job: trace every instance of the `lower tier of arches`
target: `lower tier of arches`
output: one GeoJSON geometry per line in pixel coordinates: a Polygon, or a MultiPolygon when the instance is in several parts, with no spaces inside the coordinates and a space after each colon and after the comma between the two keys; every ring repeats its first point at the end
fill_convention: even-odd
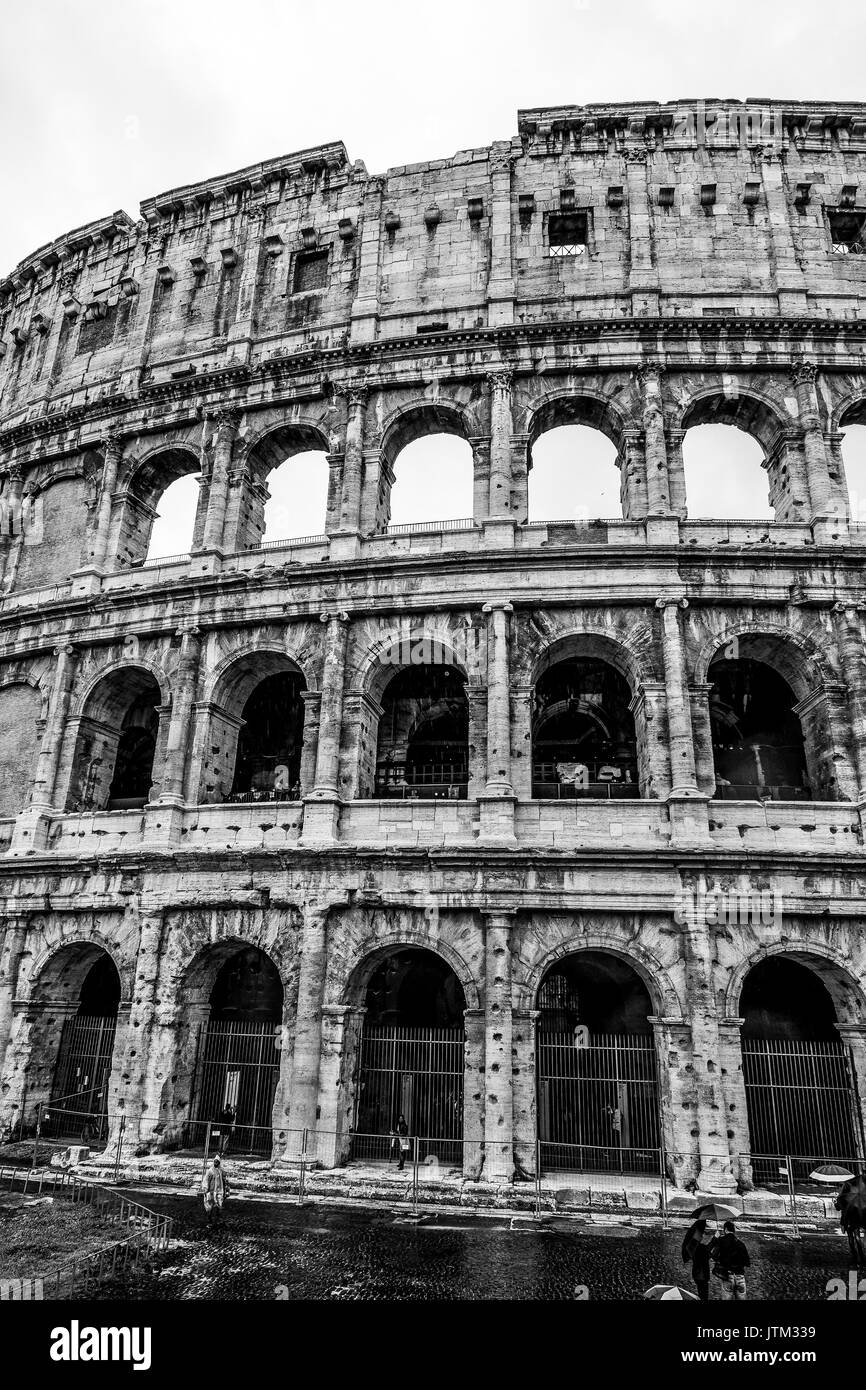
{"type": "Polygon", "coordinates": [[[0,1136],[41,1133],[116,1153],[230,1151],[293,1165],[303,1156],[323,1166],[419,1163],[466,1177],[506,1183],[552,1173],[666,1173],[677,1185],[727,1191],[776,1181],[788,1155],[801,1165],[866,1162],[866,952],[857,920],[832,927],[802,916],[780,922],[770,889],[731,906],[719,889],[709,911],[705,894],[686,895],[666,914],[441,906],[429,895],[388,902],[370,890],[343,898],[183,909],[142,903],[87,913],[37,913],[6,917],[0,940],[0,1136]]]}

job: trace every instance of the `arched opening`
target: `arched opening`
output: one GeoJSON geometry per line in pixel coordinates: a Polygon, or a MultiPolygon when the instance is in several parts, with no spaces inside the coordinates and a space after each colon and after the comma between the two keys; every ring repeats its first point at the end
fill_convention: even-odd
{"type": "Polygon", "coordinates": [[[407,947],[389,951],[373,963],[364,995],[365,1010],[360,1038],[351,1153],[352,1160],[410,1165],[416,1139],[421,1162],[462,1164],[464,1093],[465,994],[455,973],[441,957],[426,948],[407,947]]]}
{"type": "Polygon", "coordinates": [[[472,519],[474,508],[474,466],[472,449],[467,441],[450,434],[436,433],[409,443],[402,448],[393,464],[394,480],[390,494],[389,529],[399,526],[472,519]]]}
{"type": "Polygon", "coordinates": [[[465,675],[453,664],[421,663],[398,670],[388,682],[381,699],[382,711],[379,720],[374,790],[375,797],[421,799],[461,799],[467,796],[469,758],[468,735],[468,706],[465,675]]]}
{"type": "Polygon", "coordinates": [[[62,948],[49,962],[34,991],[34,1013],[36,1017],[31,1034],[31,1054],[28,1069],[28,1090],[31,1105],[42,1099],[42,1132],[52,1137],[73,1139],[92,1145],[106,1138],[109,1090],[121,989],[117,968],[108,953],[93,944],[77,943],[62,948]]]}
{"type": "Polygon", "coordinates": [[[751,656],[748,639],[737,639],[714,657],[708,669],[710,719],[717,798],[739,800],[759,798],[790,801],[811,799],[813,794],[802,725],[795,709],[795,697],[785,678],[764,660],[751,656]]]}
{"type": "Polygon", "coordinates": [[[200,493],[200,478],[198,474],[190,474],[174,479],[160,496],[157,504],[158,510],[153,522],[146,554],[146,562],[166,557],[189,554],[193,547],[194,532],[200,493]]]}
{"type": "Polygon", "coordinates": [[[841,446],[841,451],[849,501],[849,519],[852,524],[866,527],[866,402],[855,412],[849,412],[844,425],[844,435],[841,446]]]}
{"type": "Polygon", "coordinates": [[[303,678],[296,670],[283,670],[264,677],[252,691],[243,707],[243,724],[238,739],[234,778],[229,799],[233,801],[296,801],[300,795],[300,778],[304,723],[303,678]]]}
{"type": "Polygon", "coordinates": [[[631,692],[625,678],[607,661],[591,656],[554,656],[535,682],[532,707],[532,751],[533,797],[540,799],[593,798],[631,798],[639,796],[637,748],[633,715],[630,710],[631,692]]]}
{"type": "Polygon", "coordinates": [[[864,1154],[851,1050],[839,1037],[835,1004],[827,987],[808,960],[776,955],[757,963],[746,976],[740,1000],[740,1012],[743,1019],[742,1050],[753,1172],[758,1181],[778,1182],[780,1158],[789,1155],[796,1163],[795,1177],[803,1179],[815,1164],[840,1159],[850,1163],[864,1154]]]}
{"type": "Polygon", "coordinates": [[[601,430],[584,425],[571,424],[548,428],[531,446],[528,487],[529,501],[528,518],[530,522],[561,520],[584,522],[599,519],[622,518],[621,483],[616,446],[601,430]]]}
{"type": "Polygon", "coordinates": [[[728,423],[697,424],[686,430],[682,450],[687,506],[689,519],[775,520],[775,511],[770,501],[770,483],[764,465],[765,451],[755,437],[728,423]]]}
{"type": "Polygon", "coordinates": [[[251,450],[229,506],[226,525],[226,544],[229,549],[243,550],[282,544],[291,539],[325,534],[327,522],[330,471],[327,439],[315,426],[294,423],[277,428],[258,440],[251,450]]]}
{"type": "Polygon", "coordinates": [[[159,727],[160,688],[153,676],[139,667],[115,671],[103,679],[89,696],[83,715],[78,719],[67,809],[96,811],[139,808],[145,805],[150,795],[159,727]]]}
{"type": "Polygon", "coordinates": [[[269,495],[264,508],[262,545],[275,544],[290,539],[323,534],[325,530],[328,497],[329,475],[328,457],[325,451],[309,451],[300,452],[288,459],[268,476],[269,495]]]}
{"type": "Polygon", "coordinates": [[[186,555],[196,546],[197,530],[203,519],[200,506],[200,462],[197,452],[189,446],[160,450],[136,468],[122,492],[123,500],[117,531],[116,556],[118,565],[125,567],[173,555],[186,555]]]}
{"type": "Polygon", "coordinates": [[[238,946],[232,950],[216,948],[210,962],[199,963],[199,975],[204,969],[213,983],[200,1008],[190,1106],[191,1122],[185,1142],[186,1147],[201,1148],[210,1122],[212,1152],[270,1153],[272,1144],[272,1113],[279,1075],[281,1033],[284,999],[283,985],[275,964],[265,952],[253,946],[238,946]]]}
{"type": "Polygon", "coordinates": [[[563,957],[547,970],[538,993],[537,1104],[543,1171],[658,1172],[660,1140],[658,1070],[655,1044],[649,1019],[653,1011],[650,995],[640,975],[630,964],[612,953],[590,949],[563,957]]]}

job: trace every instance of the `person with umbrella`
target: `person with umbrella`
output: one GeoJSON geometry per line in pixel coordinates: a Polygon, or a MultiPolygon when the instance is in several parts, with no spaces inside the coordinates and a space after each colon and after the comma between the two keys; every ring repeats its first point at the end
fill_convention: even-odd
{"type": "Polygon", "coordinates": [[[733,1220],[725,1220],[722,1236],[714,1239],[709,1247],[711,1256],[715,1261],[714,1272],[721,1281],[722,1297],[723,1301],[743,1301],[746,1295],[745,1269],[750,1266],[750,1258],[745,1244],[737,1237],[733,1220]]]}
{"type": "Polygon", "coordinates": [[[711,1248],[715,1238],[714,1233],[707,1230],[707,1222],[705,1218],[700,1218],[693,1223],[686,1233],[682,1246],[682,1258],[684,1263],[691,1263],[691,1272],[697,1291],[699,1301],[710,1301],[711,1248]]]}

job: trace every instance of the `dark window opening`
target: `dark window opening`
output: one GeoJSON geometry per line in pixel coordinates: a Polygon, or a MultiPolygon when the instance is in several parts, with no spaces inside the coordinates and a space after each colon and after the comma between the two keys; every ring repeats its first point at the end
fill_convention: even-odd
{"type": "Polygon", "coordinates": [[[390,682],[383,697],[383,712],[380,718],[375,784],[376,797],[422,799],[460,799],[466,797],[468,780],[468,708],[464,676],[453,666],[420,665],[399,671],[390,682]]]}
{"type": "Polygon", "coordinates": [[[117,970],[111,958],[106,954],[102,954],[88,972],[82,984],[79,999],[78,1014],[93,1017],[115,1017],[119,1007],[121,992],[120,981],[117,970]]]}
{"type": "Polygon", "coordinates": [[[550,214],[548,221],[548,233],[549,253],[551,257],[577,256],[586,253],[588,241],[588,221],[586,212],[550,214]]]}
{"type": "Polygon", "coordinates": [[[277,1024],[281,1022],[283,1007],[283,987],[276,967],[269,957],[257,948],[251,947],[235,953],[222,967],[213,986],[210,999],[212,1021],[228,1020],[277,1024]]]}
{"type": "Polygon", "coordinates": [[[305,293],[320,290],[326,287],[328,276],[328,250],[298,253],[295,262],[293,288],[294,293],[305,293]]]}
{"type": "Polygon", "coordinates": [[[440,957],[425,949],[409,948],[389,954],[377,968],[370,980],[366,994],[366,1023],[400,1025],[407,1027],[462,1027],[465,1003],[462,987],[452,969],[440,957]]]}
{"type": "Polygon", "coordinates": [[[742,991],[740,1011],[744,1019],[743,1038],[773,1038],[794,1041],[839,1041],[834,1004],[826,988],[813,971],[798,962],[782,958],[771,958],[759,963],[749,971],[742,991]]]}
{"type": "Polygon", "coordinates": [[[617,957],[602,952],[588,951],[566,957],[545,976],[539,992],[539,1030],[544,1033],[572,1033],[577,1026],[587,1026],[591,1037],[610,1034],[651,1034],[649,1017],[652,1013],[651,999],[640,977],[631,966],[617,957]]]}
{"type": "Polygon", "coordinates": [[[303,681],[299,675],[289,672],[279,672],[263,679],[248,698],[243,711],[244,726],[240,732],[234,781],[230,801],[289,801],[298,800],[304,719],[304,707],[301,695],[303,681]]]}
{"type": "Polygon", "coordinates": [[[832,251],[837,254],[866,254],[866,214],[859,212],[841,212],[836,211],[828,213],[831,235],[832,251]]]}
{"type": "Polygon", "coordinates": [[[150,793],[158,728],[158,715],[154,705],[154,695],[146,691],[134,701],[123,718],[117,749],[114,773],[108,797],[108,809],[125,809],[144,805],[150,793]]]}
{"type": "Polygon", "coordinates": [[[534,799],[597,798],[636,798],[639,794],[636,743],[633,717],[629,709],[632,694],[625,679],[610,664],[598,659],[581,658],[558,661],[540,676],[533,695],[532,731],[534,799]]]}
{"type": "Polygon", "coordinates": [[[708,675],[712,685],[709,702],[717,798],[738,800],[761,798],[780,800],[811,800],[812,794],[807,769],[802,728],[793,707],[794,697],[785,680],[765,663],[748,658],[734,660],[718,657],[711,664],[708,675]]]}

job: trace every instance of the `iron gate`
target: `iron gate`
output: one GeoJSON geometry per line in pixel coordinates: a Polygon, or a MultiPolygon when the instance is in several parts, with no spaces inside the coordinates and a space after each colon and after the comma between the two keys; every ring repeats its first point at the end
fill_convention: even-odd
{"type": "Polygon", "coordinates": [[[420,1158],[433,1155],[445,1162],[458,1163],[462,1157],[463,1117],[464,1031],[460,1028],[407,1027],[393,1025],[366,1025],[362,1028],[351,1157],[357,1159],[381,1158],[387,1155],[388,1145],[375,1142],[375,1136],[386,1136],[394,1130],[400,1113],[404,1114],[411,1136],[418,1136],[420,1158]]]}
{"type": "Polygon", "coordinates": [[[234,1150],[269,1153],[272,1145],[272,1109],[280,1069],[279,1026],[271,1022],[255,1022],[231,1020],[211,1020],[200,1028],[192,1098],[191,1112],[196,1122],[219,1121],[226,1107],[231,1106],[234,1112],[234,1150]]]}
{"type": "Polygon", "coordinates": [[[538,1128],[543,1168],[582,1171],[659,1172],[660,1136],[657,1061],[654,1039],[637,1035],[599,1034],[585,1047],[574,1033],[540,1033],[537,1042],[538,1090],[538,1128]]]}
{"type": "Polygon", "coordinates": [[[116,1030],[116,1016],[77,1015],[66,1020],[63,1024],[51,1091],[51,1097],[43,1125],[43,1132],[54,1137],[87,1138],[101,1136],[105,1132],[108,1101],[108,1088],[116,1030]]]}
{"type": "MultiPolygon", "coordinates": [[[[753,1155],[801,1155],[820,1161],[843,1159],[850,1162],[852,1155],[862,1155],[862,1136],[857,1118],[857,1098],[850,1049],[841,1042],[809,1042],[780,1039],[743,1039],[742,1052],[751,1148],[753,1155]]],[[[776,1180],[779,1165],[755,1159],[753,1165],[758,1180],[776,1180]]]]}

